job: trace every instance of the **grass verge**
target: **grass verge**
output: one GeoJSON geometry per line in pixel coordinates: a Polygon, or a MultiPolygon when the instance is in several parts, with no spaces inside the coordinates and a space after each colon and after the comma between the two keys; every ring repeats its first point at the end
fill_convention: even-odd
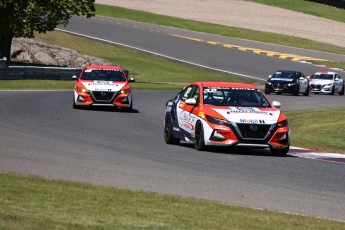
{"type": "Polygon", "coordinates": [[[345,10],[323,4],[302,0],[286,0],[282,1],[272,0],[248,0],[250,1],[259,3],[290,10],[302,13],[308,14],[333,20],[345,23],[345,18],[344,16],[345,10]]]}
{"type": "Polygon", "coordinates": [[[36,38],[44,41],[48,43],[75,50],[83,54],[94,56],[105,59],[113,63],[117,64],[130,71],[130,75],[136,79],[137,83],[132,83],[134,89],[153,89],[157,88],[162,89],[181,89],[181,85],[175,84],[152,84],[156,82],[183,83],[187,83],[195,81],[228,81],[254,83],[253,80],[242,78],[205,69],[196,67],[162,58],[156,56],[117,46],[79,37],[61,32],[57,31],[53,31],[46,34],[37,34],[36,38]]]}
{"type": "Polygon", "coordinates": [[[0,229],[132,229],[245,229],[270,229],[274,230],[285,229],[331,229],[345,229],[345,224],[341,222],[309,217],[265,211],[227,205],[209,201],[178,197],[138,191],[133,191],[108,187],[86,184],[44,179],[35,177],[28,177],[15,174],[0,173],[0,229]]]}
{"type": "Polygon", "coordinates": [[[329,152],[341,153],[345,154],[345,121],[344,119],[345,109],[324,109],[322,110],[294,111],[290,111],[284,112],[288,119],[290,125],[291,131],[291,145],[316,150],[324,151],[329,152]]]}

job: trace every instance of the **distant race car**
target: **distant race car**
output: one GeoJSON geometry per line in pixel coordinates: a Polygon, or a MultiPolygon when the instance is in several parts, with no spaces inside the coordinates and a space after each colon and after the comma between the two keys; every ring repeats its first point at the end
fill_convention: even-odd
{"type": "Polygon", "coordinates": [[[310,76],[311,81],[310,82],[310,86],[311,92],[316,93],[314,94],[323,93],[334,95],[336,92],[340,95],[344,95],[344,82],[340,75],[338,73],[334,72],[317,72],[310,76]]]}
{"type": "Polygon", "coordinates": [[[90,65],[84,67],[79,76],[72,76],[76,81],[74,88],[73,108],[97,106],[112,106],[127,111],[132,111],[133,105],[133,101],[131,89],[129,82],[136,81],[132,78],[128,78],[128,71],[124,71],[121,67],[117,66],[103,65],[90,65]]]}
{"type": "Polygon", "coordinates": [[[289,93],[295,95],[303,94],[304,96],[308,96],[310,91],[308,79],[306,77],[303,73],[298,71],[284,70],[278,70],[280,71],[276,71],[273,75],[269,75],[269,76],[266,82],[265,89],[265,94],[276,93],[276,94],[289,93]]]}
{"type": "Polygon", "coordinates": [[[271,103],[260,90],[253,85],[241,83],[223,82],[195,82],[188,85],[172,99],[167,101],[166,106],[164,128],[164,136],[166,144],[178,144],[181,140],[193,143],[197,150],[204,150],[210,146],[245,146],[270,148],[272,154],[282,156],[287,154],[289,150],[290,144],[289,128],[287,119],[278,108],[282,105],[278,102],[274,101],[271,103]]]}

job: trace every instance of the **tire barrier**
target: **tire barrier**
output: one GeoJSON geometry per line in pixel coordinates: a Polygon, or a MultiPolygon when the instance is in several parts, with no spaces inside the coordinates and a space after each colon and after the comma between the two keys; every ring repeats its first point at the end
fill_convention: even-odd
{"type": "Polygon", "coordinates": [[[24,80],[28,79],[43,80],[72,80],[72,75],[79,75],[82,69],[83,68],[75,68],[53,67],[47,67],[25,66],[11,66],[5,67],[0,67],[0,80],[24,80]]]}

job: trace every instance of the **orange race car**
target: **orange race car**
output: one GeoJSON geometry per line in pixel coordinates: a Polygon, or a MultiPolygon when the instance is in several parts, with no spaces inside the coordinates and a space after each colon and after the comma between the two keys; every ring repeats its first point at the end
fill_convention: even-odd
{"type": "Polygon", "coordinates": [[[278,155],[282,156],[288,153],[290,145],[289,128],[287,119],[278,108],[282,105],[274,100],[272,104],[264,94],[253,85],[241,83],[223,82],[195,82],[188,85],[173,98],[166,103],[164,134],[166,144],[178,144],[181,140],[193,143],[197,150],[203,150],[208,146],[239,146],[262,147],[270,148],[273,155],[278,155]]]}
{"type": "Polygon", "coordinates": [[[90,65],[84,67],[79,76],[73,76],[73,78],[77,80],[74,87],[73,108],[96,106],[111,106],[122,109],[126,111],[132,111],[133,105],[133,101],[131,89],[129,82],[134,82],[134,78],[128,78],[128,72],[123,70],[121,67],[108,65],[90,65]]]}

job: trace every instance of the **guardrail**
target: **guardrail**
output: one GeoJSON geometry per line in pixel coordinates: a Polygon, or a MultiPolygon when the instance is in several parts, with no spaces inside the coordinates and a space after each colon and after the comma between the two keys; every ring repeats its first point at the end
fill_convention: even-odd
{"type": "Polygon", "coordinates": [[[9,66],[7,67],[0,67],[0,80],[23,80],[27,79],[46,80],[72,80],[72,75],[79,75],[82,69],[83,68],[75,68],[53,67],[48,67],[26,66],[9,66]]]}
{"type": "Polygon", "coordinates": [[[306,0],[308,1],[315,2],[327,5],[332,6],[343,9],[345,9],[345,0],[306,0]]]}

